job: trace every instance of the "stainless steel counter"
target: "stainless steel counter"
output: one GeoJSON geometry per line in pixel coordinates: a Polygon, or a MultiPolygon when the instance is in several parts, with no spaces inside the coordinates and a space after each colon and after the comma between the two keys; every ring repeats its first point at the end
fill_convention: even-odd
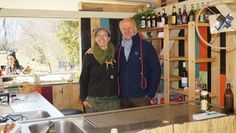
{"type": "Polygon", "coordinates": [[[13,98],[18,100],[12,100],[11,104],[10,102],[10,107],[12,108],[14,112],[23,112],[36,111],[41,110],[39,111],[44,111],[48,112],[51,118],[57,117],[61,117],[64,116],[63,114],[50,103],[41,95],[37,92],[32,92],[28,93],[17,93],[15,98],[13,98]]]}
{"type": "MultiPolygon", "coordinates": [[[[172,124],[188,122],[194,121],[192,117],[193,114],[199,113],[200,106],[192,102],[188,103],[184,103],[174,104],[169,105],[153,106],[136,108],[111,111],[96,113],[76,115],[68,117],[59,118],[28,122],[23,122],[22,124],[24,128],[29,127],[38,127],[30,129],[34,132],[39,132],[46,124],[48,120],[55,122],[56,126],[55,130],[60,133],[65,131],[59,131],[59,129],[67,129],[67,133],[75,131],[75,127],[70,125],[66,127],[61,128],[62,124],[57,124],[62,122],[69,121],[79,129],[75,132],[88,133],[110,133],[111,128],[118,128],[119,132],[127,132],[131,133],[139,131],[145,129],[163,126],[172,124]]],[[[213,110],[220,112],[223,110],[219,107],[213,107],[213,110]]]]}

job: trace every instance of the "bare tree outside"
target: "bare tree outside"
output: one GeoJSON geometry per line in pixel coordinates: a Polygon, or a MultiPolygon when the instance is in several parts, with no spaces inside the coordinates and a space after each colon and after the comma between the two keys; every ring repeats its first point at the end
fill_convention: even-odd
{"type": "MultiPolygon", "coordinates": [[[[54,72],[63,71],[66,69],[61,69],[61,67],[66,67],[60,65],[62,61],[66,64],[70,64],[74,66],[78,65],[78,62],[71,60],[71,52],[79,53],[79,45],[77,42],[77,48],[72,50],[68,53],[68,44],[65,44],[60,38],[64,36],[62,32],[60,32],[60,36],[59,38],[58,33],[62,30],[61,28],[61,24],[68,21],[63,20],[51,19],[27,18],[0,18],[0,45],[1,51],[12,49],[16,51],[16,55],[21,65],[25,66],[30,65],[35,72],[54,72]]],[[[0,64],[6,64],[6,54],[0,54],[0,64]]],[[[78,59],[79,61],[79,57],[72,57],[78,59]]],[[[75,67],[74,70],[78,70],[75,67]]],[[[67,34],[69,33],[64,33],[67,34]]]]}

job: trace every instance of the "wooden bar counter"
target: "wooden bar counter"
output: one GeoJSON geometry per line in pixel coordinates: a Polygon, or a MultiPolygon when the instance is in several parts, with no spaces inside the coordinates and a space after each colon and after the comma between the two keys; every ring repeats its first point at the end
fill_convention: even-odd
{"type": "MultiPolygon", "coordinates": [[[[72,122],[74,126],[70,126],[68,130],[67,128],[68,133],[75,131],[80,133],[110,133],[111,128],[117,128],[120,133],[138,133],[136,132],[145,133],[180,133],[184,132],[199,133],[204,132],[215,133],[225,131],[228,133],[233,133],[236,129],[236,119],[235,115],[225,116],[209,119],[205,120],[197,121],[193,119],[193,114],[199,113],[200,107],[199,105],[193,102],[183,102],[185,103],[172,104],[160,105],[127,109],[95,113],[75,115],[73,116],[68,116],[61,118],[50,119],[38,121],[31,122],[22,122],[23,127],[27,127],[27,123],[30,127],[37,127],[37,131],[31,128],[31,131],[37,132],[43,129],[43,128],[49,120],[54,122],[57,128],[53,129],[57,132],[62,132],[59,124],[57,123],[61,123],[70,121],[70,125],[72,122]],[[77,129],[75,130],[75,126],[77,129]]],[[[212,107],[212,110],[219,112],[221,112],[223,108],[217,107],[212,107]]]]}

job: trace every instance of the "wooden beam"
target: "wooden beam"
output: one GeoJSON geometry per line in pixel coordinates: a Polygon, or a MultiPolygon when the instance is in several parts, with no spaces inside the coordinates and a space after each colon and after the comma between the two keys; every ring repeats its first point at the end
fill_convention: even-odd
{"type": "Polygon", "coordinates": [[[136,12],[131,12],[127,13],[123,12],[105,12],[79,11],[66,11],[48,10],[38,10],[20,9],[0,9],[0,17],[21,17],[40,18],[52,18],[69,19],[88,18],[126,18],[131,17],[136,14],[134,13],[136,12]]]}
{"type": "Polygon", "coordinates": [[[145,4],[136,5],[132,5],[116,4],[106,4],[102,3],[104,4],[96,3],[82,3],[81,6],[82,9],[79,10],[92,11],[98,11],[113,12],[138,12],[140,10],[147,8],[145,4]]]}

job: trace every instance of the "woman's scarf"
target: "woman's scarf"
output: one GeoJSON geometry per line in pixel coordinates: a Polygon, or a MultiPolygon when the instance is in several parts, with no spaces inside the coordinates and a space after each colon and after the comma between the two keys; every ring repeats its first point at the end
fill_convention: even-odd
{"type": "Polygon", "coordinates": [[[93,54],[95,58],[101,65],[107,62],[111,62],[114,58],[115,54],[115,49],[114,45],[110,42],[109,41],[108,46],[106,50],[102,50],[98,45],[96,42],[95,43],[92,48],[93,52],[93,54]]]}

